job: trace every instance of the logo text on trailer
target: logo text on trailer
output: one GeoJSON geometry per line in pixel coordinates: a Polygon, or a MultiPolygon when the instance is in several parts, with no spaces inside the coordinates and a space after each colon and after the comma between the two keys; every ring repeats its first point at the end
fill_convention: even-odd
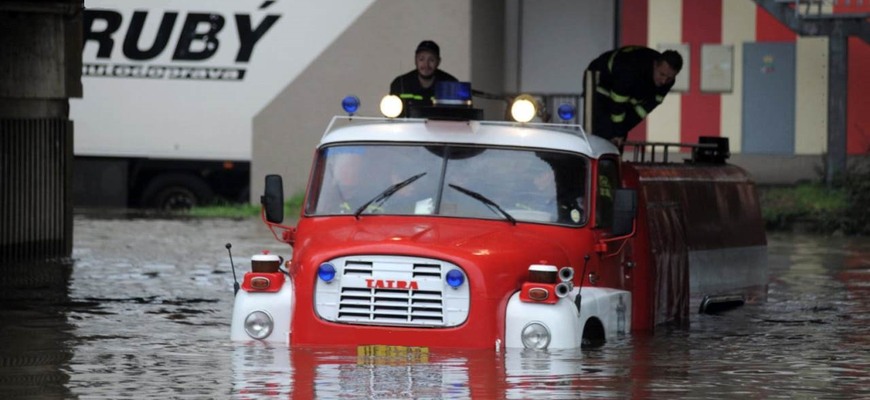
{"type": "MultiPolygon", "coordinates": [[[[149,11],[139,10],[133,12],[124,34],[119,33],[124,16],[117,11],[105,9],[85,9],[83,17],[84,32],[83,48],[90,43],[97,45],[96,59],[103,62],[83,63],[83,76],[159,79],[179,79],[239,81],[244,79],[246,71],[245,65],[251,60],[255,46],[278,20],[281,15],[267,14],[256,24],[249,13],[235,13],[232,17],[235,23],[238,47],[235,51],[234,66],[208,66],[184,64],[208,62],[217,52],[221,45],[220,35],[228,18],[218,13],[189,12],[182,23],[178,24],[179,12],[164,11],[153,38],[142,38],[149,11]],[[122,55],[132,62],[118,63],[111,62],[112,52],[116,44],[122,42],[122,55]],[[171,52],[171,62],[167,65],[156,65],[148,63],[167,51],[171,52]],[[181,26],[175,45],[168,44],[176,26],[181,26]]],[[[273,3],[266,1],[260,8],[264,8],[273,3]]]]}

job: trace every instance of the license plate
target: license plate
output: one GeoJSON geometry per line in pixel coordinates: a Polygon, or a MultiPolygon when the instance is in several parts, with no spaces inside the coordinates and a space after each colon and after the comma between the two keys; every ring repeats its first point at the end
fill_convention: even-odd
{"type": "Polygon", "coordinates": [[[414,363],[428,363],[429,359],[429,349],[425,347],[395,346],[383,345],[365,345],[357,347],[357,354],[358,364],[394,364],[411,362],[414,363]]]}

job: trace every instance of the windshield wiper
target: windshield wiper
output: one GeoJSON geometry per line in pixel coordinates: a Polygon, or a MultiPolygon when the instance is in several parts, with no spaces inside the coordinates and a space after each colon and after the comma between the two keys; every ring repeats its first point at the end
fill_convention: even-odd
{"type": "Polygon", "coordinates": [[[452,188],[477,200],[483,203],[488,206],[491,210],[495,209],[500,213],[510,222],[514,225],[516,225],[516,219],[511,215],[503,209],[496,203],[492,200],[479,193],[454,184],[447,184],[452,188]]]}
{"type": "Polygon", "coordinates": [[[390,186],[376,196],[359,207],[354,213],[354,218],[359,219],[360,214],[372,204],[377,202],[378,206],[399,190],[412,183],[428,173],[423,172],[390,186]]]}

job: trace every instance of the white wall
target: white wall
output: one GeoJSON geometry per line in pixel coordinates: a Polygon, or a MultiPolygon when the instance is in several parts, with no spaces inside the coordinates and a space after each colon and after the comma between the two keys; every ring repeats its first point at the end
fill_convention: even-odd
{"type": "MultiPolygon", "coordinates": [[[[284,175],[285,189],[288,196],[304,190],[315,147],[331,117],[341,113],[339,102],[346,94],[355,94],[363,100],[358,115],[378,116],[377,104],[395,76],[413,69],[413,52],[419,40],[432,39],[440,44],[443,59],[441,67],[461,80],[471,80],[474,88],[496,94],[523,92],[580,93],[582,89],[582,74],[589,62],[601,53],[614,48],[615,8],[612,0],[440,0],[433,2],[394,0],[377,0],[320,53],[295,80],[279,89],[278,94],[253,120],[252,201],[257,201],[263,187],[263,176],[271,172],[284,175]]],[[[497,101],[476,101],[476,106],[484,108],[487,118],[501,119],[504,106],[497,101]]]]}
{"type": "MultiPolygon", "coordinates": [[[[471,80],[471,2],[464,0],[440,0],[436,2],[393,0],[377,0],[357,18],[349,22],[335,40],[320,49],[318,56],[290,83],[278,88],[278,94],[253,119],[253,152],[251,194],[254,202],[262,192],[265,174],[278,173],[284,177],[285,193],[289,196],[302,192],[305,188],[315,148],[332,117],[343,114],[340,104],[342,98],[352,93],[362,99],[358,116],[380,116],[378,105],[381,97],[388,93],[390,83],[396,76],[414,69],[414,52],[420,40],[431,39],[440,44],[442,60],[441,68],[462,80],[471,80]]],[[[311,38],[301,36],[286,39],[303,43],[311,38]]]]}
{"type": "Polygon", "coordinates": [[[507,3],[512,8],[508,13],[507,33],[506,38],[514,38],[516,48],[508,50],[507,63],[505,77],[505,86],[510,91],[544,93],[580,93],[582,89],[582,75],[587,65],[600,54],[614,48],[615,12],[615,2],[611,0],[514,0],[507,3]]]}

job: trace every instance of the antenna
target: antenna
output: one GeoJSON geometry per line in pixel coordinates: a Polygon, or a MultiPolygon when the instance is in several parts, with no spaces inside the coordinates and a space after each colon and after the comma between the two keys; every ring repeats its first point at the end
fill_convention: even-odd
{"type": "Polygon", "coordinates": [[[586,278],[586,268],[590,259],[590,255],[587,253],[584,257],[584,263],[582,273],[580,277],[580,282],[577,296],[575,298],[575,306],[580,313],[582,296],[581,293],[583,285],[586,278]]]}
{"type": "Polygon", "coordinates": [[[234,296],[236,295],[239,290],[240,287],[236,277],[231,251],[231,247],[232,247],[231,243],[227,243],[225,246],[228,252],[231,264],[233,278],[234,280],[234,296]]]}

